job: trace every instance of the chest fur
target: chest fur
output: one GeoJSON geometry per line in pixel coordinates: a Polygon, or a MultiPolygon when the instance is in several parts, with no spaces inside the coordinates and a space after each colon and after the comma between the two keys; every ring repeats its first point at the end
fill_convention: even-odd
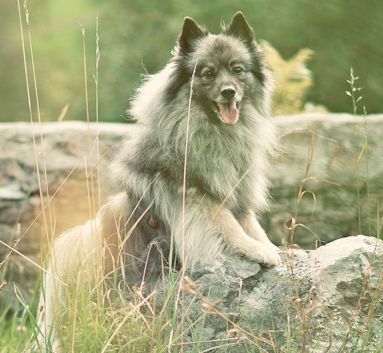
{"type": "Polygon", "coordinates": [[[251,183],[249,181],[252,174],[249,170],[253,168],[253,150],[249,139],[238,126],[239,131],[234,131],[234,126],[232,131],[222,131],[213,127],[197,131],[193,133],[190,139],[189,149],[187,159],[187,172],[192,181],[195,180],[201,184],[212,195],[219,200],[228,199],[235,203],[238,193],[243,193],[243,188],[248,189],[251,183]]]}

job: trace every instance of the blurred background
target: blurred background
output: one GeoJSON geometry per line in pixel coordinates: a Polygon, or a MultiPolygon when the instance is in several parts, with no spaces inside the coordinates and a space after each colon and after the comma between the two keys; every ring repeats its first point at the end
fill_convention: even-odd
{"type": "MultiPolygon", "coordinates": [[[[255,30],[258,40],[263,40],[269,62],[275,72],[278,83],[274,109],[274,114],[286,114],[304,110],[309,111],[352,112],[352,105],[345,93],[351,66],[360,77],[358,84],[363,87],[362,93],[368,113],[382,112],[383,46],[383,2],[378,0],[326,0],[320,1],[298,0],[232,0],[211,2],[198,0],[166,0],[156,1],[118,0],[112,1],[90,0],[29,0],[28,5],[41,112],[43,121],[53,121],[59,119],[85,120],[82,35],[81,26],[85,29],[89,95],[91,116],[94,121],[95,103],[95,69],[96,17],[99,16],[99,45],[101,53],[99,67],[100,121],[126,121],[124,113],[129,104],[129,99],[140,83],[142,73],[154,73],[163,67],[170,57],[170,53],[186,15],[191,16],[214,32],[218,32],[221,19],[228,22],[237,10],[242,10],[255,30]]],[[[17,1],[0,1],[0,76],[0,121],[28,121],[28,111],[17,1]]],[[[28,44],[28,28],[25,22],[25,13],[22,0],[21,7],[29,71],[31,67],[28,44]]]]}

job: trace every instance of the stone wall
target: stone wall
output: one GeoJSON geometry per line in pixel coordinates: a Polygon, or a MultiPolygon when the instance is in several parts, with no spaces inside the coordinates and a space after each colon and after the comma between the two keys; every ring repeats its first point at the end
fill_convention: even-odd
{"type": "Polygon", "coordinates": [[[304,226],[297,227],[294,242],[307,247],[313,247],[316,238],[326,242],[345,236],[363,233],[373,235],[377,233],[378,224],[382,213],[377,217],[377,212],[383,197],[383,140],[383,115],[357,117],[345,114],[332,114],[330,115],[300,115],[276,118],[281,134],[282,155],[274,162],[272,170],[272,196],[271,211],[266,222],[270,233],[274,239],[288,238],[288,233],[282,225],[286,216],[296,216],[296,223],[304,226]],[[302,180],[304,185],[302,201],[298,203],[298,193],[302,180]]]}
{"type": "MultiPolygon", "coordinates": [[[[383,195],[382,125],[383,115],[356,117],[344,114],[326,115],[300,115],[274,118],[281,135],[281,153],[273,162],[270,170],[272,183],[271,193],[272,199],[270,213],[263,216],[262,222],[272,238],[279,243],[284,239],[290,240],[291,233],[286,227],[294,216],[296,227],[293,241],[305,247],[314,247],[318,241],[326,242],[344,236],[362,233],[367,234],[376,234],[378,205],[383,195]],[[367,128],[368,134],[368,149],[362,149],[366,141],[365,132],[367,128]],[[303,185],[301,202],[297,202],[300,185],[303,185]],[[368,169],[366,163],[368,151],[368,169]]],[[[41,241],[83,221],[93,214],[106,195],[112,192],[109,188],[97,186],[107,184],[107,164],[118,149],[122,139],[136,128],[131,124],[89,124],[78,122],[59,122],[32,126],[28,123],[0,124],[0,240],[12,245],[17,244],[17,249],[24,254],[32,255],[39,251],[41,241]],[[44,197],[42,204],[40,197],[40,189],[44,197]],[[97,182],[97,176],[101,176],[101,183],[97,182]]],[[[8,253],[8,249],[0,244],[0,257],[8,253]]]]}

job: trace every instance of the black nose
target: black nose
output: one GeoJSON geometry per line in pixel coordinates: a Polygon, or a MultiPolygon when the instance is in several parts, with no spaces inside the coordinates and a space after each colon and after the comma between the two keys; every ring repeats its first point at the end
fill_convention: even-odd
{"type": "Polygon", "coordinates": [[[222,96],[227,99],[232,99],[234,97],[235,93],[236,93],[234,88],[226,88],[222,90],[221,93],[222,96]]]}

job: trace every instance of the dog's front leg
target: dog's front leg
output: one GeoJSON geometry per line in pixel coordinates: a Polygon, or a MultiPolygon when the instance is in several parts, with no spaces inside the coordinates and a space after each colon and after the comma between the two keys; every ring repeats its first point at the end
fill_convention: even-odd
{"type": "Polygon", "coordinates": [[[268,237],[266,233],[258,221],[253,211],[249,211],[249,213],[240,220],[240,223],[247,234],[253,238],[269,246],[278,252],[280,252],[280,249],[271,242],[268,237]]]}
{"type": "Polygon", "coordinates": [[[256,231],[257,237],[250,237],[231,212],[227,209],[220,207],[218,207],[213,218],[220,229],[222,235],[225,239],[226,243],[236,252],[240,253],[260,263],[271,266],[280,264],[281,260],[276,247],[269,241],[265,233],[255,218],[251,220],[251,226],[255,228],[250,230],[256,231]]]}
{"type": "Polygon", "coordinates": [[[224,253],[233,254],[233,253],[242,254],[255,261],[262,264],[271,266],[278,265],[281,261],[278,253],[275,249],[259,240],[253,238],[248,235],[230,210],[205,196],[196,195],[190,194],[187,202],[184,214],[180,212],[174,225],[172,232],[180,261],[185,268],[192,268],[196,263],[209,264],[214,263],[215,259],[220,258],[224,253]]]}

